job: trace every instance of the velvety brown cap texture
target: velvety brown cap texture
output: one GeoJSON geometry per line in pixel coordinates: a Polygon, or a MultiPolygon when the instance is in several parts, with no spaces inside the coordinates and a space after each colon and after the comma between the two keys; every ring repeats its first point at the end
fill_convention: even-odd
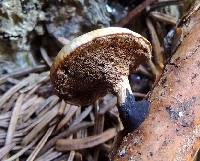
{"type": "Polygon", "coordinates": [[[73,40],[68,44],[63,47],[57,56],[51,68],[50,75],[51,80],[59,96],[69,102],[73,104],[83,105],[87,105],[94,102],[98,98],[104,95],[109,92],[118,92],[114,90],[117,85],[121,80],[121,76],[128,76],[131,71],[131,73],[142,63],[146,63],[151,57],[151,45],[145,38],[140,35],[129,30],[124,28],[114,27],[108,27],[110,28],[99,29],[85,34],[73,40]]]}

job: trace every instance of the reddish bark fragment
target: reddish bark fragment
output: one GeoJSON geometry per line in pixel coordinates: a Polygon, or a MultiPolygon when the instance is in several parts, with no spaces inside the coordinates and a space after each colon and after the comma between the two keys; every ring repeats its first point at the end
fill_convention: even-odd
{"type": "Polygon", "coordinates": [[[141,161],[139,160],[145,161],[149,160],[154,161],[191,161],[200,147],[200,31],[199,33],[200,25],[200,1],[180,23],[179,30],[181,29],[181,35],[179,35],[179,43],[176,44],[177,48],[168,65],[166,65],[164,73],[160,81],[153,90],[149,99],[151,102],[151,109],[149,117],[145,121],[137,130],[124,137],[120,147],[114,157],[114,161],[129,161],[134,160],[141,161]]]}

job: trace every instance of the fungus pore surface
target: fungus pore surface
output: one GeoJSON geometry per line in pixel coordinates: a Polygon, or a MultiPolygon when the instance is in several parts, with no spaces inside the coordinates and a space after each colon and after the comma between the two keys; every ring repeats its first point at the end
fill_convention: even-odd
{"type": "MultiPolygon", "coordinates": [[[[147,62],[150,58],[149,54],[151,49],[149,44],[147,40],[143,37],[135,36],[131,33],[116,33],[95,37],[91,40],[83,44],[80,44],[72,50],[69,45],[70,43],[60,51],[52,67],[50,76],[54,86],[59,96],[63,98],[66,101],[74,104],[83,105],[87,105],[94,102],[97,98],[103,96],[109,92],[117,92],[117,85],[121,80],[121,76],[128,76],[130,72],[134,71],[138,66],[139,64],[147,62]],[[70,48],[70,52],[65,49],[70,48]]],[[[78,39],[74,42],[71,43],[76,43],[78,39]]]]}

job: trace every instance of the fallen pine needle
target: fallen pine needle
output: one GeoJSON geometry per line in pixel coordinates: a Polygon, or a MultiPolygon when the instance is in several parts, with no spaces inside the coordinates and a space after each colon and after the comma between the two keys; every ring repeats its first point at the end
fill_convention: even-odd
{"type": "Polygon", "coordinates": [[[25,136],[22,142],[22,144],[26,145],[36,136],[37,136],[38,133],[47,125],[48,125],[48,124],[53,118],[57,116],[58,112],[58,110],[59,106],[57,105],[47,113],[45,115],[42,121],[33,128],[29,134],[25,136]]]}
{"type": "Polygon", "coordinates": [[[93,125],[94,125],[94,123],[88,122],[82,122],[76,125],[72,126],[71,126],[66,130],[60,133],[54,137],[50,140],[48,142],[41,151],[41,155],[42,154],[52,147],[53,147],[57,140],[62,138],[67,137],[71,134],[72,134],[82,129],[90,127],[93,125]]]}
{"type": "Polygon", "coordinates": [[[0,159],[2,159],[5,155],[9,153],[9,152],[15,145],[15,143],[11,143],[13,144],[9,144],[0,149],[0,159]]]}
{"type": "Polygon", "coordinates": [[[6,135],[5,145],[7,145],[12,143],[12,139],[16,128],[18,117],[19,119],[20,110],[21,112],[21,107],[24,95],[22,93],[17,100],[14,108],[12,114],[10,122],[8,129],[7,136],[6,135]]]}
{"type": "Polygon", "coordinates": [[[71,104],[70,109],[69,111],[63,119],[62,119],[58,125],[57,129],[55,130],[58,131],[59,130],[69,122],[67,121],[71,121],[70,120],[74,115],[78,109],[80,107],[72,105],[71,104]]]}
{"type": "Polygon", "coordinates": [[[34,146],[34,144],[38,141],[39,137],[37,138],[32,142],[21,150],[9,158],[3,161],[11,161],[15,160],[25,153],[27,150],[34,146]]]}
{"type": "Polygon", "coordinates": [[[62,155],[62,153],[60,152],[54,151],[50,153],[50,154],[43,158],[39,158],[34,161],[50,161],[55,159],[62,155]]]}
{"type": "Polygon", "coordinates": [[[89,148],[96,146],[105,142],[109,140],[115,136],[117,132],[115,128],[110,128],[112,129],[107,130],[104,132],[98,135],[86,137],[87,138],[75,139],[59,139],[56,143],[56,149],[59,151],[64,151],[77,150],[89,148]]]}
{"type": "Polygon", "coordinates": [[[29,83],[30,77],[25,78],[27,79],[22,80],[22,81],[11,88],[0,98],[0,109],[1,109],[5,102],[8,101],[9,98],[19,90],[25,86],[29,83]]]}
{"type": "Polygon", "coordinates": [[[73,161],[75,156],[75,151],[71,151],[69,156],[68,161],[73,161]]]}
{"type": "Polygon", "coordinates": [[[41,140],[35,148],[34,150],[28,158],[27,161],[33,161],[39,152],[45,144],[47,140],[52,133],[55,127],[55,124],[54,126],[48,129],[48,130],[41,140]]]}

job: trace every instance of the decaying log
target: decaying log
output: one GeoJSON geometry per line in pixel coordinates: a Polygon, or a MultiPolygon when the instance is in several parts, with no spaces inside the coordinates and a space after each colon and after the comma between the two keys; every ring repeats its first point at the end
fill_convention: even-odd
{"type": "Polygon", "coordinates": [[[149,99],[151,102],[151,110],[149,116],[138,129],[124,137],[119,148],[114,156],[114,161],[183,161],[190,161],[194,159],[194,157],[200,146],[200,29],[200,2],[198,2],[182,20],[176,30],[179,31],[177,48],[169,63],[166,66],[162,78],[152,91],[151,95],[149,99]]]}

